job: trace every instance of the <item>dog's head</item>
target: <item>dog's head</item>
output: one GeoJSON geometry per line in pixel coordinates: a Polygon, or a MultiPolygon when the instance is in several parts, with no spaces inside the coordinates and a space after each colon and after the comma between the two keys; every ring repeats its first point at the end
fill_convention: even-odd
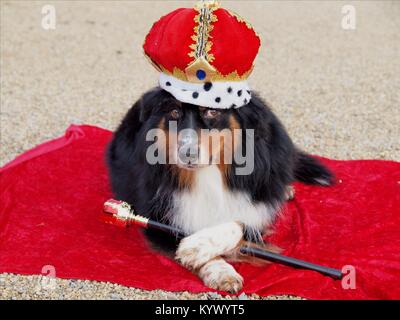
{"type": "MultiPolygon", "coordinates": [[[[143,96],[139,104],[140,112],[140,121],[146,133],[146,140],[155,142],[147,151],[147,157],[155,155],[160,160],[165,160],[166,164],[186,170],[193,170],[213,164],[217,165],[225,171],[234,160],[234,154],[241,140],[242,126],[238,112],[234,109],[213,109],[180,102],[167,92],[160,89],[154,89],[143,96]]],[[[149,159],[150,164],[155,159],[149,159]]]]}

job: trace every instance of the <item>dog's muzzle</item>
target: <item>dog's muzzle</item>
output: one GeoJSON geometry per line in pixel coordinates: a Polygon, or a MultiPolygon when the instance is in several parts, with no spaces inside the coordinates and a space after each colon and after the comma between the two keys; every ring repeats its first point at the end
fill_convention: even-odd
{"type": "Polygon", "coordinates": [[[178,164],[184,167],[193,168],[199,166],[199,154],[200,152],[198,143],[198,139],[197,135],[195,131],[184,134],[180,138],[179,136],[178,143],[178,164]]]}

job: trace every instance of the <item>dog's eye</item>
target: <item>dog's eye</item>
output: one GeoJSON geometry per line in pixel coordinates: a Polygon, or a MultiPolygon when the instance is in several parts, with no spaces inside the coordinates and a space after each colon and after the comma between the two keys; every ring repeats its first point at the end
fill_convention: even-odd
{"type": "Polygon", "coordinates": [[[212,109],[208,109],[204,111],[203,116],[208,119],[211,119],[216,117],[220,115],[220,111],[219,111],[212,109]]]}
{"type": "Polygon", "coordinates": [[[170,112],[170,116],[174,119],[179,119],[181,114],[180,115],[180,111],[178,109],[174,109],[170,112]]]}

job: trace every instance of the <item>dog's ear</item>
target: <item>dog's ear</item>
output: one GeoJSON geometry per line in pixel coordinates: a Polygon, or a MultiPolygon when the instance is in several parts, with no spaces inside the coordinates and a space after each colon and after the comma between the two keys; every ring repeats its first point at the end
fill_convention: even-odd
{"type": "Polygon", "coordinates": [[[242,129],[253,129],[254,131],[255,137],[268,137],[270,133],[270,125],[272,114],[268,106],[256,93],[252,93],[251,101],[247,105],[237,109],[235,109],[240,120],[242,125],[242,129]]]}
{"type": "Polygon", "coordinates": [[[138,100],[136,104],[136,108],[138,108],[139,114],[139,120],[140,122],[144,122],[148,119],[151,114],[153,107],[158,104],[158,97],[160,93],[160,92],[157,87],[154,89],[147,92],[138,100]]]}
{"type": "Polygon", "coordinates": [[[148,119],[151,113],[151,109],[147,107],[147,104],[143,102],[143,97],[142,99],[138,101],[138,105],[137,107],[139,110],[139,121],[143,123],[144,122],[148,119]]]}
{"type": "Polygon", "coordinates": [[[158,87],[151,90],[144,94],[138,102],[136,107],[139,109],[139,118],[140,122],[145,122],[149,118],[153,111],[157,109],[166,102],[169,101],[175,100],[172,95],[165,91],[159,87],[158,87]]]}

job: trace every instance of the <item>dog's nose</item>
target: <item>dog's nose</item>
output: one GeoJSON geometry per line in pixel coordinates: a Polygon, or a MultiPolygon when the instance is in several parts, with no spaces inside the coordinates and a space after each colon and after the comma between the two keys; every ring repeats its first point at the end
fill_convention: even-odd
{"type": "Polygon", "coordinates": [[[198,146],[199,145],[191,143],[193,144],[185,144],[179,147],[178,154],[179,159],[182,163],[189,164],[193,164],[197,163],[198,159],[199,149],[198,150],[198,146]]]}
{"type": "Polygon", "coordinates": [[[186,134],[184,135],[179,137],[178,142],[179,145],[181,146],[193,144],[195,141],[196,140],[194,134],[186,134]]]}
{"type": "Polygon", "coordinates": [[[198,160],[199,152],[198,140],[196,131],[192,130],[185,130],[178,138],[178,156],[181,163],[188,164],[196,164],[198,160]]]}

